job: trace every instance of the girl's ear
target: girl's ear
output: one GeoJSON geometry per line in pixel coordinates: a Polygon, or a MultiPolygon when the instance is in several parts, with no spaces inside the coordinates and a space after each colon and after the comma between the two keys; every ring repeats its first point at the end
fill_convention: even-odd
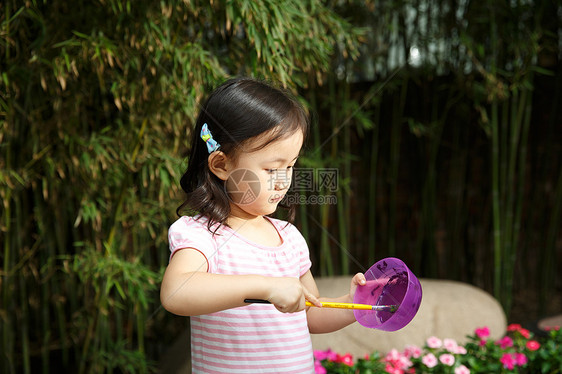
{"type": "Polygon", "coordinates": [[[208,158],[208,166],[210,171],[220,179],[226,181],[230,173],[229,168],[230,163],[228,158],[226,154],[221,151],[215,151],[210,154],[208,158]]]}

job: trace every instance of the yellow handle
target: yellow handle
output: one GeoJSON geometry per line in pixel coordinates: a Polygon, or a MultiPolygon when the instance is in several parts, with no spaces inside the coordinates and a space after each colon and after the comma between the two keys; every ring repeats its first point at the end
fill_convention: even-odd
{"type": "MultiPolygon", "coordinates": [[[[362,304],[346,303],[332,302],[321,302],[323,308],[324,307],[331,308],[348,309],[369,310],[373,310],[373,306],[372,305],[362,304]]],[[[306,305],[311,307],[315,306],[315,305],[308,301],[306,301],[306,305]]]]}

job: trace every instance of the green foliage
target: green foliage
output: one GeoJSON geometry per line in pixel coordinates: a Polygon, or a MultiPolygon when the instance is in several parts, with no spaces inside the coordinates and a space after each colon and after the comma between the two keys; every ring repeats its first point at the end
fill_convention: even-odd
{"type": "Polygon", "coordinates": [[[542,307],[555,292],[562,211],[562,176],[560,172],[559,109],[561,80],[559,70],[559,7],[550,1],[518,2],[349,1],[285,0],[279,1],[83,0],[6,0],[0,6],[0,244],[1,251],[0,372],[49,372],[51,367],[80,372],[149,372],[173,334],[167,334],[170,316],[162,311],[158,300],[158,279],[168,259],[166,232],[181,198],[178,185],[195,117],[208,91],[229,76],[250,75],[276,81],[299,93],[312,114],[314,126],[310,144],[300,166],[339,169],[338,205],[302,205],[297,222],[309,241],[316,275],[344,274],[362,270],[385,255],[401,256],[419,276],[457,278],[493,290],[508,311],[518,284],[540,285],[542,307]]]}
{"type": "MultiPolygon", "coordinates": [[[[211,2],[102,0],[96,1],[8,1],[1,6],[0,50],[1,60],[0,100],[1,116],[0,194],[3,204],[0,238],[3,250],[1,372],[29,372],[41,367],[46,373],[51,365],[81,372],[146,372],[152,370],[146,361],[161,348],[145,346],[150,337],[165,329],[166,313],[160,313],[158,286],[161,272],[168,259],[166,231],[179,204],[178,183],[193,122],[207,91],[230,75],[247,74],[270,79],[291,87],[306,85],[310,79],[320,78],[329,67],[334,50],[334,38],[349,57],[356,54],[359,31],[320,2],[287,0],[282,2],[224,1],[211,2]]],[[[162,338],[154,344],[167,344],[162,338]]]]}

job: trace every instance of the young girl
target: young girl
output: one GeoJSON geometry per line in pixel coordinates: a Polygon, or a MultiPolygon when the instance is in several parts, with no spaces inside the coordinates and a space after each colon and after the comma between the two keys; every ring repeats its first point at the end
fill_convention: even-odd
{"type": "Polygon", "coordinates": [[[337,330],[356,321],[352,311],[305,306],[305,300],[321,307],[320,301],[352,302],[356,287],[365,283],[364,274],[356,274],[351,281],[350,293],[336,299],[319,299],[318,290],[310,270],[309,250],[303,237],[292,224],[268,217],[274,212],[289,188],[293,169],[308,131],[308,120],[302,106],[286,92],[253,79],[241,78],[227,81],[211,94],[198,117],[187,170],[181,179],[181,185],[187,194],[186,200],[178,209],[178,216],[185,207],[198,213],[193,216],[182,216],[168,229],[171,258],[161,284],[161,300],[164,308],[175,314],[191,317],[191,346],[192,368],[194,373],[314,373],[312,349],[309,333],[323,333],[337,330]],[[246,299],[265,299],[272,304],[247,304],[246,299]]]}

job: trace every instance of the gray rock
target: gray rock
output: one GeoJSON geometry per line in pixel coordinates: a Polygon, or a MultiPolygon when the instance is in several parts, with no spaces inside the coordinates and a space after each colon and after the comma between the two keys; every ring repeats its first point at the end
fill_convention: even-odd
{"type": "MultiPolygon", "coordinates": [[[[422,302],[418,312],[412,321],[403,329],[393,332],[381,331],[364,327],[356,323],[334,333],[312,335],[312,342],[315,350],[323,350],[330,349],[341,354],[350,353],[355,358],[360,358],[375,351],[385,354],[393,348],[402,351],[406,345],[415,345],[422,347],[428,337],[435,336],[441,339],[450,338],[456,340],[460,345],[468,342],[467,335],[472,335],[477,327],[489,326],[491,339],[498,339],[504,335],[506,328],[506,316],[500,304],[488,293],[478,288],[468,284],[455,281],[442,280],[420,279],[423,292],[422,302]]],[[[347,293],[349,289],[350,277],[329,277],[315,279],[322,297],[336,297],[347,293]]]]}
{"type": "Polygon", "coordinates": [[[550,329],[558,327],[559,329],[562,325],[562,314],[558,315],[557,315],[544,318],[538,321],[538,328],[542,330],[548,331],[550,329]]]}

